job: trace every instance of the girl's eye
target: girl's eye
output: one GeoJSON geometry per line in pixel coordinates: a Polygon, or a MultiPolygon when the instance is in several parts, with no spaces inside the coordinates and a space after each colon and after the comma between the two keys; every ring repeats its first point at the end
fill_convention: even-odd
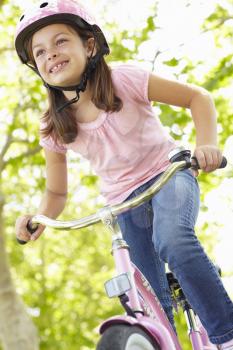
{"type": "Polygon", "coordinates": [[[56,44],[59,45],[60,45],[67,41],[66,39],[62,38],[61,38],[57,40],[56,44]]]}
{"type": "Polygon", "coordinates": [[[37,57],[41,56],[44,52],[44,51],[45,50],[41,49],[37,51],[35,56],[37,57]]]}
{"type": "MultiPolygon", "coordinates": [[[[38,49],[40,50],[36,51],[35,56],[37,58],[45,53],[45,50],[43,49],[38,49]]],[[[57,46],[61,45],[68,40],[64,38],[61,38],[57,40],[56,43],[57,46]]]]}

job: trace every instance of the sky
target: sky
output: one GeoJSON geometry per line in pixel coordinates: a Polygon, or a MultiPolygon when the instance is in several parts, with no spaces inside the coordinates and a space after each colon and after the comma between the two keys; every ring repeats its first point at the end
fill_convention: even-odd
{"type": "MultiPolygon", "coordinates": [[[[178,58],[187,57],[196,65],[195,73],[197,78],[201,79],[202,75],[218,62],[219,54],[216,49],[214,39],[211,32],[203,34],[200,28],[203,21],[211,12],[217,3],[216,0],[201,1],[201,0],[190,1],[186,0],[158,0],[158,17],[156,24],[158,28],[156,32],[152,34],[149,41],[141,46],[138,57],[145,61],[145,67],[148,67],[148,61],[152,60],[156,51],[158,50],[163,52],[156,61],[156,69],[159,74],[169,77],[173,74],[162,62],[170,59],[174,57],[178,58]],[[204,63],[200,65],[198,63],[201,59],[204,63]]],[[[232,248],[233,244],[232,227],[231,229],[233,214],[233,179],[227,178],[227,170],[220,170],[225,172],[226,177],[220,186],[212,190],[205,198],[205,204],[209,210],[199,215],[199,222],[200,224],[208,220],[217,223],[218,227],[216,234],[217,243],[214,249],[215,260],[229,276],[223,278],[224,283],[228,291],[233,295],[233,269],[232,248]]],[[[86,0],[85,4],[98,19],[101,26],[105,27],[106,23],[116,22],[119,30],[125,29],[134,31],[134,30],[145,26],[147,17],[154,13],[153,7],[156,1],[154,0],[144,0],[143,3],[138,0],[86,0]]],[[[228,140],[223,153],[227,156],[230,167],[233,163],[233,135],[228,140]]],[[[30,0],[24,0],[23,5],[21,0],[14,0],[21,6],[26,6],[33,2],[30,0]]],[[[224,93],[232,95],[231,89],[227,89],[224,93]]],[[[104,32],[107,38],[110,38],[111,33],[104,32]]],[[[227,53],[232,47],[223,48],[227,53]]]]}

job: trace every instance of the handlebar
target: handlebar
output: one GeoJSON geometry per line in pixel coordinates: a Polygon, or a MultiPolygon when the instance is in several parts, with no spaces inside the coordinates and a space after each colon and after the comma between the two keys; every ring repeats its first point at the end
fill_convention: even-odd
{"type": "MultiPolygon", "coordinates": [[[[186,167],[186,161],[181,161],[170,165],[160,178],[150,187],[139,195],[135,197],[120,204],[117,204],[109,207],[113,216],[116,216],[128,210],[136,207],[148,200],[163,187],[166,182],[172,177],[174,173],[186,167]]],[[[101,217],[99,214],[99,210],[95,214],[79,219],[71,221],[60,221],[51,219],[43,215],[36,215],[32,218],[31,223],[34,224],[42,224],[49,227],[59,230],[71,230],[83,228],[101,222],[101,217]]]]}
{"type": "MultiPolygon", "coordinates": [[[[195,165],[191,164],[190,158],[191,154],[190,151],[182,149],[175,153],[173,151],[170,156],[170,161],[172,162],[169,166],[155,183],[146,190],[137,196],[122,203],[111,206],[108,206],[113,216],[116,216],[130,209],[132,209],[151,199],[168,181],[177,171],[190,168],[198,168],[198,164],[194,157],[195,165]]],[[[29,232],[35,231],[35,226],[40,224],[59,230],[73,230],[82,228],[101,222],[100,208],[95,214],[79,219],[70,221],[64,221],[54,220],[47,217],[43,215],[35,215],[28,224],[28,228],[29,232]]],[[[224,156],[220,168],[224,168],[228,162],[224,156]]],[[[27,242],[21,241],[20,244],[24,244],[27,242]]]]}

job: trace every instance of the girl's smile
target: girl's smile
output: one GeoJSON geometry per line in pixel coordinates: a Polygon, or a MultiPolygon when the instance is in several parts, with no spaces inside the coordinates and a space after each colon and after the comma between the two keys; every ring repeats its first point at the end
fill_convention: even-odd
{"type": "Polygon", "coordinates": [[[67,65],[69,61],[65,60],[67,61],[64,61],[54,64],[49,70],[50,73],[55,73],[59,71],[67,65]]]}

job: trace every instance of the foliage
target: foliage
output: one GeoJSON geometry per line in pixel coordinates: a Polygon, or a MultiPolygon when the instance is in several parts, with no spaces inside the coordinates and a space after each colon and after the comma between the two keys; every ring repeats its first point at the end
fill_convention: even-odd
{"type": "MultiPolygon", "coordinates": [[[[103,291],[103,282],[112,275],[113,266],[111,257],[108,253],[110,246],[110,238],[107,232],[99,226],[72,233],[47,231],[41,239],[35,243],[22,247],[15,245],[14,224],[16,217],[25,212],[34,212],[38,206],[40,194],[44,187],[44,162],[42,153],[38,144],[38,134],[39,118],[46,106],[44,89],[37,77],[19,64],[13,52],[13,29],[20,10],[13,2],[5,1],[5,5],[1,7],[0,27],[0,52],[2,68],[0,78],[0,112],[1,137],[0,148],[2,169],[0,187],[5,200],[4,213],[7,241],[6,246],[17,291],[21,294],[35,323],[40,331],[42,350],[93,349],[98,337],[97,327],[102,320],[114,314],[122,311],[117,303],[108,300],[103,291]]],[[[221,56],[217,65],[209,70],[201,82],[196,80],[193,63],[186,59],[186,64],[178,69],[177,76],[186,74],[190,82],[201,84],[213,93],[219,113],[219,137],[222,148],[229,135],[233,134],[232,117],[232,105],[221,90],[229,85],[232,74],[232,53],[221,56]]],[[[72,158],[70,162],[70,199],[62,218],[79,217],[93,213],[101,201],[98,197],[96,176],[89,171],[81,160],[72,158]]],[[[148,18],[144,27],[131,32],[126,30],[119,32],[116,24],[106,25],[112,33],[112,55],[109,61],[119,61],[136,60],[140,46],[150,38],[150,34],[156,31],[156,10],[154,15],[148,18]]],[[[155,104],[155,108],[174,138],[188,142],[193,146],[195,137],[188,111],[167,106],[155,104]]],[[[219,47],[232,38],[232,22],[229,22],[230,12],[225,8],[219,5],[206,22],[204,30],[214,30],[219,47]],[[227,22],[227,28],[222,29],[219,24],[227,22]]],[[[218,175],[207,176],[203,174],[200,178],[202,185],[202,192],[206,193],[219,183],[222,178],[218,175]]],[[[178,328],[181,332],[184,349],[188,350],[187,340],[184,335],[184,319],[177,315],[178,328]]],[[[179,68],[179,59],[175,58],[162,62],[169,69],[179,68]]],[[[214,239],[208,235],[208,241],[202,233],[201,240],[211,254],[214,239]]],[[[207,224],[198,230],[206,233],[211,227],[207,224]]]]}

